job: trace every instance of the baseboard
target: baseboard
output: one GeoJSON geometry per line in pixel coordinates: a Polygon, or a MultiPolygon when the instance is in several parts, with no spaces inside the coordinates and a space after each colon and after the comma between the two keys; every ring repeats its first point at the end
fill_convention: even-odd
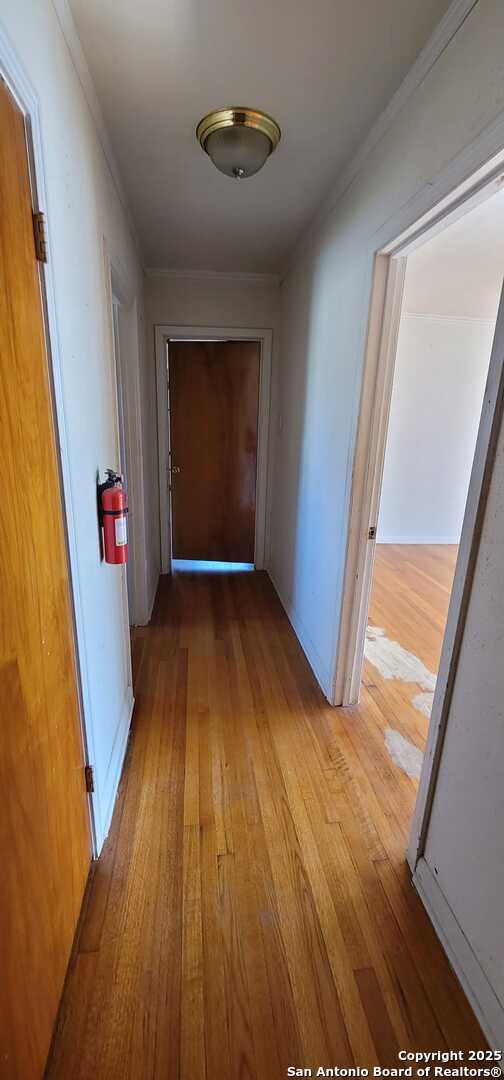
{"type": "Polygon", "coordinates": [[[385,536],[386,537],[377,536],[376,544],[391,545],[458,545],[460,542],[460,534],[456,536],[440,536],[418,537],[411,536],[395,537],[385,536]]]}
{"type": "Polygon", "coordinates": [[[316,679],[326,698],[330,703],[331,687],[331,674],[322,661],[310,636],[303,624],[301,617],[292,602],[286,600],[270,568],[266,570],[283,608],[299,641],[316,679]]]}
{"type": "Polygon", "coordinates": [[[155,580],[154,586],[150,600],[148,604],[146,625],[151,621],[154,605],[158,589],[160,575],[158,574],[155,580]]]}
{"type": "Polygon", "coordinates": [[[133,625],[141,627],[146,626],[150,623],[159,583],[159,575],[158,573],[151,596],[147,598],[145,610],[140,620],[133,625]]]}
{"type": "Polygon", "coordinates": [[[95,820],[96,847],[96,854],[99,855],[109,831],[126,752],[134,704],[133,689],[129,687],[122,711],[121,718],[116,731],[110,759],[102,792],[100,794],[100,804],[106,806],[99,821],[95,820]]]}
{"type": "Polygon", "coordinates": [[[472,1007],[490,1046],[494,1049],[504,1051],[504,1007],[497,997],[442,891],[425,858],[420,858],[413,877],[413,883],[423,903],[450,962],[472,1007]]]}

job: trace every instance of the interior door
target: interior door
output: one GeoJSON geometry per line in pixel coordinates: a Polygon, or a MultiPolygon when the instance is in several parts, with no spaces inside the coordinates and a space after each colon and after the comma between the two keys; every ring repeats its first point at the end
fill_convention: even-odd
{"type": "Polygon", "coordinates": [[[90,864],[91,849],[69,589],[68,568],[38,265],[35,257],[30,187],[24,119],[4,83],[0,81],[0,417],[0,581],[0,854],[1,858],[0,927],[2,966],[0,985],[0,1075],[11,1080],[39,1080],[43,1073],[90,864]]]}
{"type": "Polygon", "coordinates": [[[260,348],[259,343],[251,341],[227,341],[223,342],[178,342],[169,344],[170,424],[173,557],[181,559],[226,561],[254,563],[260,348]]]}

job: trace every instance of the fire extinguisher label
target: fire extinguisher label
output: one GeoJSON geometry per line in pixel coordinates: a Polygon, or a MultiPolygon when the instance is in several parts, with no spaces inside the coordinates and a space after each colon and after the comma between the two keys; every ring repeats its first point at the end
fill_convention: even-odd
{"type": "Polygon", "coordinates": [[[125,546],[127,543],[127,521],[126,516],[115,518],[115,542],[116,546],[125,546]]]}

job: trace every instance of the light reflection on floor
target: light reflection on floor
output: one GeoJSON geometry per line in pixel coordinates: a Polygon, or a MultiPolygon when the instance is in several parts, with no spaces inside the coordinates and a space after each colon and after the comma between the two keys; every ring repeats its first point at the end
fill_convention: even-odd
{"type": "Polygon", "coordinates": [[[172,559],[172,568],[174,572],[221,572],[225,573],[242,572],[249,572],[255,570],[254,563],[227,562],[204,560],[194,560],[172,559]]]}

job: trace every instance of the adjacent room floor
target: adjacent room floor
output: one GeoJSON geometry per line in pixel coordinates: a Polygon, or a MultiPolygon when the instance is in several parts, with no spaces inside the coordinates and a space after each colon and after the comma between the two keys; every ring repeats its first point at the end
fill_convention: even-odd
{"type": "MultiPolygon", "coordinates": [[[[419,745],[428,721],[422,712],[397,698],[398,681],[385,678],[367,662],[361,706],[337,711],[326,704],[265,573],[178,575],[161,581],[152,625],[134,635],[137,704],[132,735],[111,833],[95,872],[66,989],[49,1072],[50,1077],[215,1080],[283,1080],[289,1067],[397,1065],[398,1050],[482,1047],[486,1044],[409,880],[404,856],[416,785],[388,751],[383,730],[393,726],[419,745]]],[[[450,560],[435,556],[420,569],[400,549],[379,552],[371,621],[435,669],[449,589],[450,560]],[[410,633],[413,620],[422,624],[422,650],[410,633]]]]}
{"type": "Polygon", "coordinates": [[[427,736],[434,689],[439,663],[458,549],[456,545],[377,545],[363,668],[363,684],[371,701],[379,710],[383,738],[391,753],[410,773],[413,779],[418,777],[427,736]],[[417,749],[418,753],[410,752],[408,743],[417,749]]]}

